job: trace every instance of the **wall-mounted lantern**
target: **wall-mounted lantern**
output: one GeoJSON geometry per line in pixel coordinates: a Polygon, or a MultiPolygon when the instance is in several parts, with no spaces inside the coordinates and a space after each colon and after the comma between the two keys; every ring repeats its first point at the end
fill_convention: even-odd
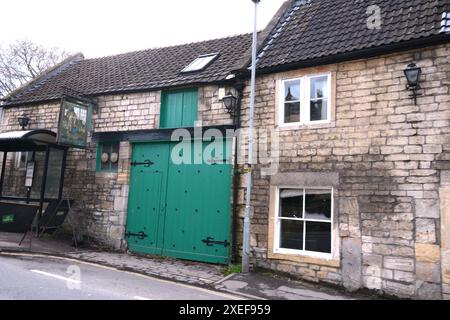
{"type": "Polygon", "coordinates": [[[231,92],[228,92],[227,95],[222,98],[222,102],[224,103],[225,108],[226,108],[228,113],[233,117],[235,116],[237,106],[238,98],[234,96],[231,92]]]}
{"type": "Polygon", "coordinates": [[[420,83],[420,77],[422,72],[421,68],[416,65],[415,63],[410,63],[404,71],[408,83],[406,87],[408,91],[409,90],[413,92],[410,96],[414,99],[415,104],[417,104],[417,96],[418,96],[422,95],[416,92],[420,89],[419,81],[420,83]]]}
{"type": "Polygon", "coordinates": [[[22,115],[18,117],[18,121],[20,126],[21,126],[22,130],[25,130],[28,125],[29,125],[30,119],[24,112],[22,115]]]}

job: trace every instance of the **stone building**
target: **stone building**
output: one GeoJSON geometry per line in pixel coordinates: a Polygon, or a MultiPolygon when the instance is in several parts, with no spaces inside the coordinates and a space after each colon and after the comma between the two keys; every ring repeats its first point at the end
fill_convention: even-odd
{"type": "MultiPolygon", "coordinates": [[[[448,5],[441,0],[384,0],[362,1],[332,0],[288,0],[259,35],[255,116],[259,162],[253,166],[251,265],[290,273],[311,281],[332,283],[353,290],[366,288],[401,297],[430,298],[450,298],[450,208],[450,91],[450,17],[448,5]],[[414,62],[422,71],[416,104],[411,97],[404,70],[414,62]]],[[[176,149],[172,136],[176,128],[186,128],[191,133],[200,128],[200,134],[211,128],[222,133],[237,126],[247,130],[249,123],[249,51],[252,36],[243,35],[228,38],[93,59],[75,55],[3,100],[2,132],[18,130],[17,118],[25,112],[31,119],[30,129],[45,128],[57,132],[61,97],[72,95],[92,100],[92,122],[86,149],[70,149],[66,174],[65,197],[76,200],[73,213],[83,234],[100,243],[119,249],[210,262],[227,263],[240,246],[245,195],[242,165],[247,148],[245,139],[222,142],[223,152],[215,153],[199,164],[175,166],[172,155],[183,157],[185,150],[176,149]],[[239,113],[229,112],[221,99],[231,93],[238,98],[239,113]],[[230,162],[233,146],[238,147],[234,171],[230,162]]],[[[8,160],[6,194],[24,193],[22,165],[27,156],[19,155],[8,160]]],[[[207,148],[206,142],[199,144],[202,152],[207,148]]]]}
{"type": "MultiPolygon", "coordinates": [[[[252,35],[248,34],[190,44],[148,50],[95,59],[85,59],[78,53],[5,98],[2,107],[1,133],[21,130],[17,119],[25,113],[30,119],[29,130],[46,129],[57,132],[62,98],[89,99],[90,128],[85,149],[71,148],[67,158],[64,197],[75,201],[70,217],[80,233],[92,241],[120,250],[128,249],[136,252],[165,255],[210,262],[229,263],[231,240],[231,189],[232,173],[231,162],[224,159],[231,148],[231,141],[224,142],[221,150],[211,152],[197,163],[174,166],[171,155],[175,151],[177,143],[170,141],[176,129],[185,128],[183,134],[200,132],[200,138],[209,129],[221,132],[234,128],[233,119],[218,97],[227,93],[227,89],[234,81],[231,72],[251,46],[252,35]]],[[[3,196],[26,196],[27,191],[24,185],[27,163],[31,155],[20,153],[8,153],[6,165],[3,196]]],[[[200,155],[206,154],[207,144],[200,141],[200,155]]],[[[193,139],[192,145],[197,146],[193,139]]]]}
{"type": "MultiPolygon", "coordinates": [[[[276,133],[280,146],[273,151],[279,153],[278,170],[269,174],[262,171],[268,165],[257,164],[254,169],[252,228],[252,256],[254,265],[298,275],[305,279],[342,285],[351,290],[366,288],[397,296],[439,299],[450,298],[450,210],[448,206],[450,167],[450,43],[448,2],[435,0],[415,1],[348,1],[312,0],[308,1],[287,1],[268,30],[259,51],[255,117],[255,127],[276,133]],[[422,74],[416,104],[410,96],[404,71],[412,62],[421,68],[422,74]]],[[[248,100],[244,98],[241,126],[248,126],[249,113],[248,100]]]]}

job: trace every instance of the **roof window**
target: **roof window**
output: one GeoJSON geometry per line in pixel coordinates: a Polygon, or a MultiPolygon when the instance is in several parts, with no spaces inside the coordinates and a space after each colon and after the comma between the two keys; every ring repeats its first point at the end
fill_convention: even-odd
{"type": "Polygon", "coordinates": [[[219,55],[218,53],[216,53],[212,54],[202,55],[197,58],[181,71],[182,73],[186,73],[191,72],[200,71],[204,69],[214,61],[219,55]]]}
{"type": "Polygon", "coordinates": [[[445,33],[450,32],[450,12],[445,12],[442,14],[441,29],[440,33],[445,33]]]}

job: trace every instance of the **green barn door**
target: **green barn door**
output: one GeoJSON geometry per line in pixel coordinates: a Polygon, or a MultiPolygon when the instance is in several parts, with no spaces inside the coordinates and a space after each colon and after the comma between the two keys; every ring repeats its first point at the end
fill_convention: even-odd
{"type": "MultiPolygon", "coordinates": [[[[167,208],[165,222],[164,244],[163,255],[171,256],[185,259],[216,263],[228,263],[230,246],[230,212],[231,164],[223,164],[225,148],[232,148],[230,143],[221,143],[222,147],[218,153],[206,156],[202,163],[186,165],[170,163],[167,194],[167,208]]],[[[200,142],[199,153],[204,151],[207,145],[200,142]]],[[[194,146],[190,157],[194,158],[194,146]]]]}
{"type": "Polygon", "coordinates": [[[191,157],[193,162],[194,155],[193,151],[205,154],[212,153],[204,158],[202,163],[178,164],[173,161],[170,156],[176,147],[177,143],[168,142],[164,143],[134,144],[132,165],[127,228],[127,239],[131,251],[175,257],[190,260],[224,264],[229,263],[231,207],[230,203],[231,179],[231,164],[224,163],[226,149],[231,150],[231,143],[220,143],[221,148],[216,152],[204,152],[208,147],[208,143],[200,143],[199,148],[192,148],[191,157]]]}
{"type": "Polygon", "coordinates": [[[130,250],[150,254],[162,254],[162,242],[163,233],[165,202],[165,196],[169,155],[169,146],[165,143],[155,143],[150,148],[149,144],[135,144],[133,147],[133,156],[131,166],[130,188],[129,195],[127,226],[126,236],[130,250]]]}
{"type": "Polygon", "coordinates": [[[198,107],[198,89],[186,89],[182,90],[162,92],[162,97],[160,117],[160,128],[171,128],[190,127],[194,127],[194,124],[197,117],[198,107]]]}

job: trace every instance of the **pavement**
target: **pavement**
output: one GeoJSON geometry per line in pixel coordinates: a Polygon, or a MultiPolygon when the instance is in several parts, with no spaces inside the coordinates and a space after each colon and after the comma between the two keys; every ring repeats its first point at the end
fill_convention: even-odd
{"type": "Polygon", "coordinates": [[[0,233],[0,257],[31,257],[37,259],[59,258],[74,262],[83,262],[110,268],[116,271],[124,271],[138,275],[146,276],[156,279],[169,281],[173,283],[184,284],[254,300],[337,300],[360,299],[371,299],[372,297],[351,294],[344,291],[324,286],[294,280],[274,274],[251,273],[245,274],[239,273],[225,276],[223,266],[151,256],[139,256],[126,253],[110,252],[88,248],[74,248],[69,242],[47,236],[40,239],[33,239],[31,246],[26,242],[19,248],[18,243],[20,236],[0,233]]]}

